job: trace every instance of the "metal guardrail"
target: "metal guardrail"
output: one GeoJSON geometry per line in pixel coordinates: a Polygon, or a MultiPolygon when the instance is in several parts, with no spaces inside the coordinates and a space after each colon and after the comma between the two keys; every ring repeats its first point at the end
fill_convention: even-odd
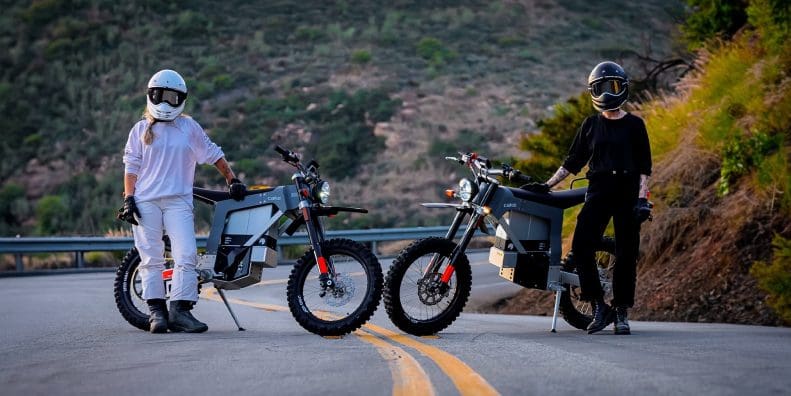
{"type": "MultiPolygon", "coordinates": [[[[17,273],[24,273],[23,255],[41,253],[75,252],[75,268],[84,268],[84,253],[88,252],[121,251],[127,251],[135,245],[132,237],[25,237],[23,238],[0,238],[0,254],[14,254],[17,273]]],[[[376,243],[385,241],[412,240],[435,236],[444,236],[448,230],[448,226],[428,227],[343,230],[326,231],[326,238],[346,238],[361,242],[372,242],[372,251],[376,252],[376,243]]],[[[306,233],[296,233],[292,236],[283,235],[278,238],[278,246],[297,245],[308,244],[308,239],[306,233]]],[[[205,247],[207,235],[196,236],[198,248],[205,247]]]]}

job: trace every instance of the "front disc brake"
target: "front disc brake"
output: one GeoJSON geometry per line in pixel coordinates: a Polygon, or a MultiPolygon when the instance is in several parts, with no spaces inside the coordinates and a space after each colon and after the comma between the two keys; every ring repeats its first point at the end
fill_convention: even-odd
{"type": "Polygon", "coordinates": [[[431,276],[422,278],[417,282],[418,288],[418,297],[423,304],[431,306],[438,304],[445,297],[449,294],[450,287],[442,282],[440,274],[432,274],[431,276]]]}
{"type": "Polygon", "coordinates": [[[350,301],[355,294],[356,289],[352,277],[347,274],[339,273],[335,277],[334,285],[326,289],[324,292],[323,298],[326,304],[335,307],[343,306],[350,301]]]}

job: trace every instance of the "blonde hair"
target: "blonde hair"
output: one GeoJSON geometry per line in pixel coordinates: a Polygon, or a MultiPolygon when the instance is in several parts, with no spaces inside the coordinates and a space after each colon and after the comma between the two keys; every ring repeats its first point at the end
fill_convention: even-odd
{"type": "Polygon", "coordinates": [[[157,121],[150,113],[147,108],[142,115],[145,120],[146,118],[147,124],[143,138],[144,144],[148,145],[152,144],[154,139],[153,126],[157,121]]]}
{"type": "MultiPolygon", "coordinates": [[[[148,110],[147,108],[143,111],[142,117],[147,121],[147,125],[144,133],[143,140],[144,144],[148,145],[152,144],[155,136],[153,132],[153,125],[160,120],[155,119],[148,110]]],[[[177,117],[189,117],[189,115],[184,113],[180,113],[177,117]]]]}

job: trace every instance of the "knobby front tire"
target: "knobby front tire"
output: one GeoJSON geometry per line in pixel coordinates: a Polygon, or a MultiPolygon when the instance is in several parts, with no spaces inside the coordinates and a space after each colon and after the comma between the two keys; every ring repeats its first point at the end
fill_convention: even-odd
{"type": "Polygon", "coordinates": [[[324,257],[334,266],[336,275],[334,290],[323,290],[319,282],[319,272],[313,249],[308,250],[295,264],[289,277],[287,288],[287,300],[292,315],[301,326],[310,332],[323,336],[339,336],[347,334],[361,327],[373,314],[377,308],[382,295],[383,276],[381,267],[377,259],[369,249],[360,243],[347,239],[332,239],[323,242],[321,246],[324,257]]]}
{"type": "Polygon", "coordinates": [[[467,256],[462,254],[454,266],[455,270],[449,282],[449,289],[444,293],[430,290],[421,285],[421,279],[438,279],[447,267],[451,255],[456,246],[454,242],[444,238],[432,237],[415,241],[402,251],[394,261],[385,279],[384,302],[387,313],[393,324],[406,333],[419,336],[436,334],[452,324],[461,313],[469,297],[471,286],[471,270],[467,256]],[[430,276],[423,276],[434,255],[439,255],[442,261],[439,269],[430,276]]]}

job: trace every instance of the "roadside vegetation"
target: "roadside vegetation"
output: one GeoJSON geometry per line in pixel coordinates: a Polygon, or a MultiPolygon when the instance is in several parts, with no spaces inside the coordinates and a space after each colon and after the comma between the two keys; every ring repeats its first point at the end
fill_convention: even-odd
{"type": "MultiPolygon", "coordinates": [[[[789,242],[791,237],[791,169],[791,44],[791,7],[787,2],[771,0],[737,1],[690,1],[691,12],[682,28],[687,47],[696,49],[695,70],[681,79],[672,91],[648,93],[634,108],[646,121],[654,158],[652,198],[656,205],[654,222],[643,226],[638,282],[639,319],[709,321],[774,324],[791,323],[789,242]]],[[[524,137],[520,146],[530,154],[520,165],[546,177],[557,168],[580,122],[590,113],[585,93],[556,106],[554,115],[538,123],[541,132],[524,137]]],[[[505,306],[505,311],[546,312],[547,302],[527,292],[505,306]]]]}

